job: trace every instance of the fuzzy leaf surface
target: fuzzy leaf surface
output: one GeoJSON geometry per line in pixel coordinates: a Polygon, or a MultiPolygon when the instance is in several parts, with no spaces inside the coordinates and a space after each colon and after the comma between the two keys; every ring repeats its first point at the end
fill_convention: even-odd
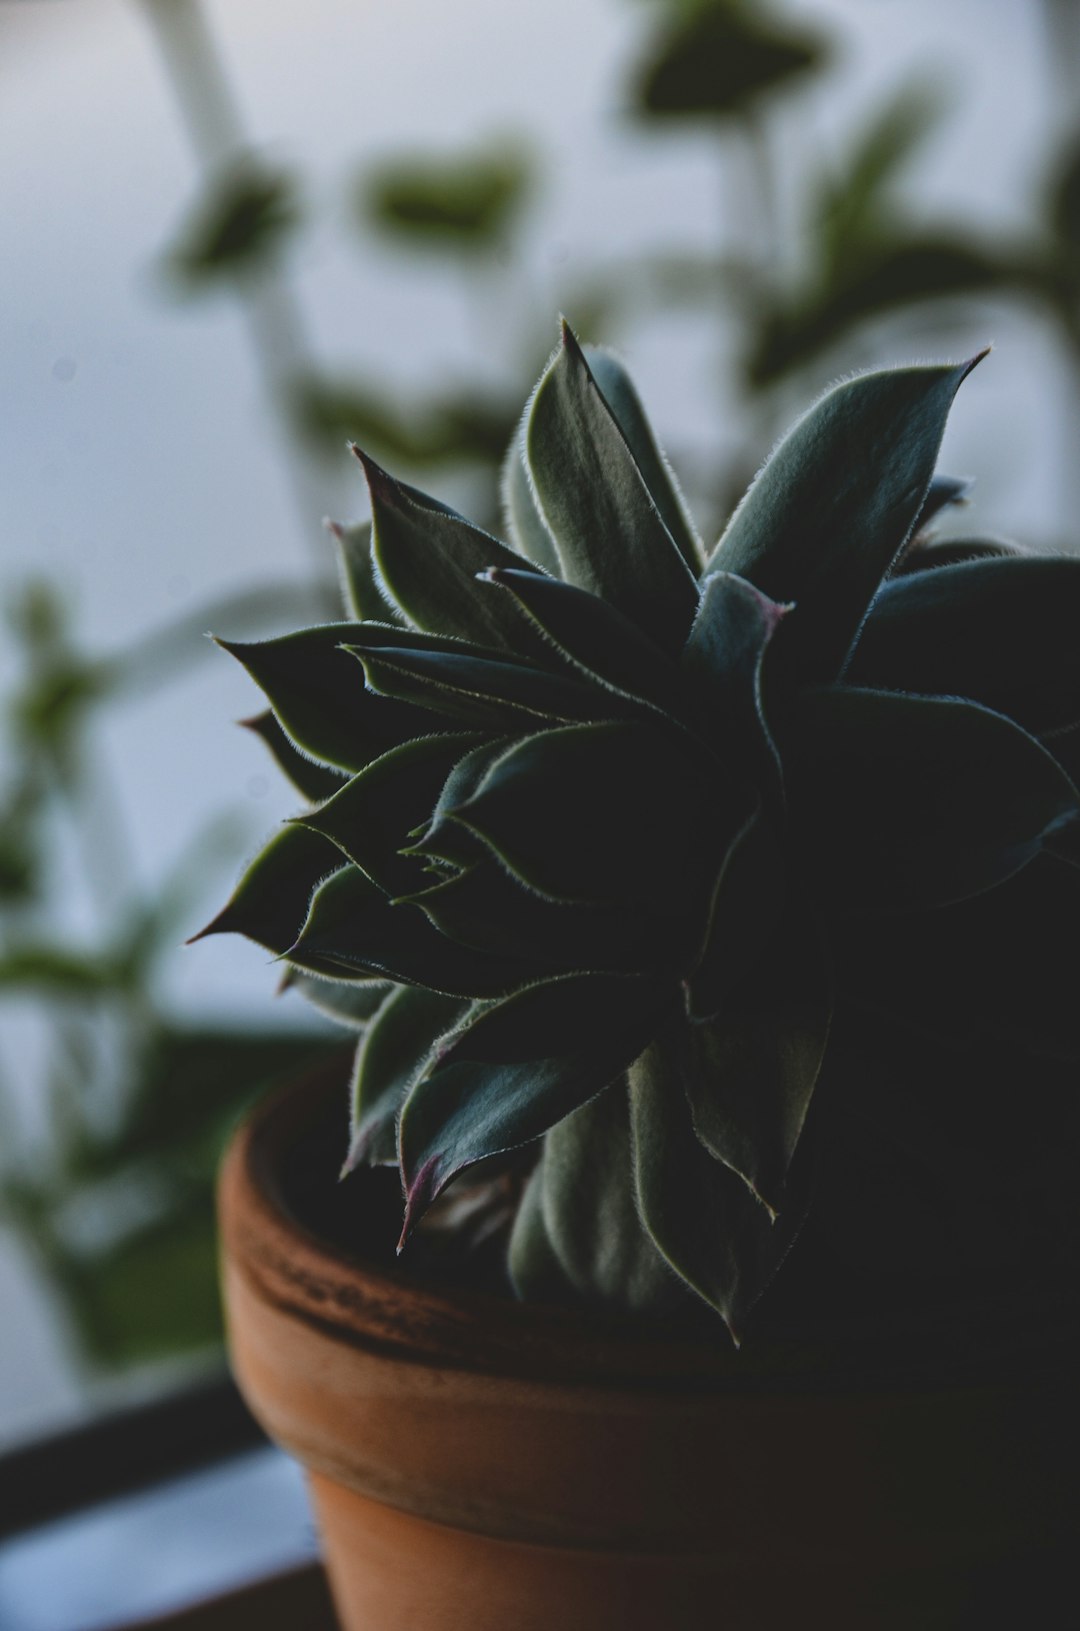
{"type": "Polygon", "coordinates": [[[330,530],[337,543],[342,583],[346,604],[351,615],[358,620],[374,619],[406,626],[406,620],[387,594],[383,592],[375,571],[372,544],[372,527],[369,521],[348,526],[331,523],[330,530]]]}
{"type": "Polygon", "coordinates": [[[363,454],[359,454],[368,480],[373,514],[373,556],[380,579],[408,620],[423,630],[450,635],[515,654],[522,649],[522,631],[512,608],[477,590],[476,575],[495,565],[528,570],[533,564],[464,518],[421,493],[394,480],[363,454]]]}
{"type": "Polygon", "coordinates": [[[416,987],[402,986],[390,990],[369,1026],[357,1052],[350,1094],[350,1143],[343,1174],[363,1164],[395,1164],[397,1157],[397,1117],[406,1093],[421,1070],[437,1039],[460,1020],[466,1008],[463,1002],[416,987]]]}
{"type": "Polygon", "coordinates": [[[589,369],[629,448],[647,489],[669,533],[694,577],[700,573],[704,557],[704,551],[672,472],[658,444],[630,375],[618,357],[605,347],[586,346],[584,352],[589,369]]]}
{"type": "Polygon", "coordinates": [[[290,969],[289,990],[295,989],[316,1009],[336,1021],[354,1030],[364,1030],[386,1000],[392,989],[390,983],[374,980],[365,982],[316,977],[290,969]]]}
{"type": "Polygon", "coordinates": [[[720,572],[708,574],[703,583],[699,608],[683,654],[683,668],[708,712],[710,724],[721,745],[731,753],[734,763],[751,769],[767,798],[778,807],[782,800],[782,777],[777,750],[765,718],[760,687],[763,657],[787,609],[774,603],[744,579],[720,572]]]}
{"type": "Polygon", "coordinates": [[[819,897],[840,911],[907,911],[949,904],[1002,883],[1034,857],[1047,835],[1077,813],[1077,791],[1049,753],[1011,721],[974,703],[840,687],[809,688],[800,699],[792,751],[786,754],[793,826],[802,847],[802,867],[819,897]]]}
{"type": "Polygon", "coordinates": [[[403,1110],[399,1130],[400,1161],[408,1195],[404,1239],[428,1205],[457,1174],[479,1161],[533,1141],[615,1079],[642,1048],[651,1028],[660,998],[655,981],[582,974],[539,983],[495,1004],[479,1006],[458,1033],[446,1040],[432,1069],[414,1085],[403,1110]]]}
{"type": "Polygon", "coordinates": [[[637,1209],[626,1080],[620,1079],[554,1126],[546,1136],[542,1155],[511,1240],[510,1271],[519,1296],[566,1301],[568,1293],[590,1307],[630,1308],[652,1315],[670,1313],[685,1299],[685,1290],[642,1226],[637,1209]]]}
{"type": "Polygon", "coordinates": [[[686,703],[677,668],[658,646],[607,601],[578,587],[534,574],[497,570],[485,575],[487,582],[511,595],[526,618],[573,668],[605,690],[676,712],[686,703]]]}
{"type": "Polygon", "coordinates": [[[502,470],[501,489],[504,516],[510,537],[522,556],[556,578],[561,577],[561,567],[555,542],[537,506],[526,461],[525,438],[528,409],[509,446],[502,470]]]}
{"type": "Polygon", "coordinates": [[[1008,716],[1036,735],[1080,721],[1080,559],[1032,557],[1024,559],[982,559],[901,577],[886,583],[873,604],[845,677],[854,685],[971,699],[1008,716]]]}
{"type": "MultiPolygon", "coordinates": [[[[466,652],[374,644],[361,635],[348,647],[362,663],[368,686],[381,697],[421,707],[451,722],[456,728],[511,732],[536,726],[537,721],[562,721],[594,718],[598,710],[596,693],[584,683],[522,663],[489,659],[466,652]]],[[[611,697],[606,711],[626,711],[627,705],[611,697]]]]}
{"type": "Polygon", "coordinates": [[[796,609],[783,636],[789,661],[806,680],[832,680],[838,677],[879,584],[904,546],[923,507],[952,399],[974,362],[955,366],[915,367],[863,375],[830,391],[803,417],[779,444],[738,506],[708,563],[708,571],[724,570],[746,578],[775,602],[794,602],[796,609]]]}
{"type": "Polygon", "coordinates": [[[534,396],[527,429],[527,456],[540,513],[556,541],[564,580],[607,599],[672,655],[681,648],[693,618],[697,598],[695,581],[653,501],[625,437],[592,376],[577,341],[564,326],[563,342],[534,396]]]}

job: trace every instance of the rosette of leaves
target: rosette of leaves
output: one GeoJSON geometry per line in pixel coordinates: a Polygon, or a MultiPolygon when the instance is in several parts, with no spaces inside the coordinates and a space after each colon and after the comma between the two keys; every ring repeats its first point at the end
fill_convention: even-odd
{"type": "Polygon", "coordinates": [[[1080,716],[1080,562],[1018,557],[990,543],[954,541],[941,565],[926,526],[964,485],[933,476],[947,411],[971,364],[902,368],[849,379],[821,399],[776,447],[712,550],[702,546],[622,365],[564,335],[531,399],[505,469],[507,545],[361,458],[370,488],[373,524],[338,530],[350,621],[228,648],[264,688],[271,710],[252,722],[310,803],[254,861],[210,931],[238,930],[274,952],[317,1003],[360,1029],[347,1166],[399,1162],[406,1196],[403,1242],[433,1200],[465,1170],[535,1156],[510,1243],[510,1270],[521,1293],[659,1311],[694,1292],[737,1332],[791,1245],[805,1209],[816,1094],[836,1010],[884,1011],[949,1042],[1000,1033],[1040,1051],[1078,1050],[1062,978],[1041,984],[1056,921],[1075,927],[1080,877],[1067,856],[1079,804],[1066,764],[1080,716]]]}

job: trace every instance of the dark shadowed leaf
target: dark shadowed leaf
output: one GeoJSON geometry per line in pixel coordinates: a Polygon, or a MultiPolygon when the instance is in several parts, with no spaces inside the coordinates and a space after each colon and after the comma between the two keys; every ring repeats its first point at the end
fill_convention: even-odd
{"type": "Polygon", "coordinates": [[[1047,835],[1078,812],[1077,792],[1049,753],[1005,717],[972,703],[839,687],[809,688],[801,697],[790,751],[785,751],[793,832],[798,834],[802,867],[818,898],[833,911],[903,912],[956,902],[1002,883],[1036,855],[1047,835]]]}
{"type": "Polygon", "coordinates": [[[979,560],[1023,558],[1024,550],[1006,540],[990,537],[952,537],[937,539],[932,536],[924,541],[917,541],[905,553],[893,570],[892,576],[899,577],[979,560]]]}
{"type": "Polygon", "coordinates": [[[280,768],[296,788],[310,801],[317,802],[328,798],[344,784],[343,776],[299,752],[282,728],[271,710],[238,722],[263,740],[280,768]]]}
{"type": "Polygon", "coordinates": [[[845,676],[853,684],[922,694],[967,697],[1014,719],[1036,735],[1080,722],[1080,560],[1073,558],[985,558],[900,577],[885,584],[874,602],[845,676]]]}
{"type": "Polygon", "coordinates": [[[1080,940],[1075,929],[1080,906],[1080,867],[1045,853],[997,889],[955,906],[876,922],[852,919],[837,925],[834,939],[838,995],[863,1007],[895,1017],[913,1029],[963,1045],[1001,1037],[1021,1044],[1036,1054],[1080,1059],[1080,1028],[1075,994],[1080,988],[1080,940]]]}
{"type": "Polygon", "coordinates": [[[722,804],[707,798],[701,771],[676,735],[647,723],[573,726],[541,733],[514,744],[491,766],[473,796],[447,814],[484,841],[517,878],[550,900],[597,905],[618,904],[645,907],[666,915],[682,916],[699,896],[708,837],[727,814],[722,804]]]}
{"type": "Polygon", "coordinates": [[[686,707],[687,698],[677,670],[669,657],[608,601],[575,586],[537,574],[497,568],[484,576],[487,582],[506,591],[519,605],[523,615],[576,671],[625,698],[641,699],[675,713],[686,707]]]}
{"type": "Polygon", "coordinates": [[[408,1197],[403,1240],[435,1196],[460,1172],[479,1161],[533,1141],[616,1078],[643,1047],[653,1025],[661,993],[654,982],[634,978],[594,975],[574,975],[534,985],[497,1004],[479,1006],[470,1020],[440,1048],[436,1062],[412,1090],[402,1113],[399,1132],[401,1166],[408,1197]]]}
{"type": "Polygon", "coordinates": [[[742,776],[752,778],[770,804],[778,808],[782,798],[780,761],[762,708],[761,672],[765,651],[789,608],[772,602],[749,582],[725,572],[715,572],[704,578],[700,605],[682,656],[683,668],[707,713],[714,740],[742,776]]]}
{"type": "Polygon", "coordinates": [[[975,362],[952,366],[916,367],[863,375],[830,391],[787,434],[748,490],[713,553],[709,567],[747,578],[775,602],[795,602],[795,610],[780,636],[789,660],[808,679],[831,680],[839,674],[878,585],[903,547],[923,506],[952,398],[975,362]]]}
{"type": "Polygon", "coordinates": [[[793,1195],[775,1223],[741,1178],[709,1154],[693,1130],[673,1033],[667,1033],[653,1041],[629,1069],[631,1117],[637,1191],[641,1219],[656,1247],[690,1287],[722,1315],[736,1343],[740,1341],[745,1317],[780,1265],[802,1220],[805,1205],[793,1195]]]}
{"type": "MultiPolygon", "coordinates": [[[[458,946],[437,931],[418,908],[409,904],[395,905],[356,868],[349,866],[334,874],[316,891],[303,927],[288,950],[289,960],[301,969],[338,978],[395,980],[456,997],[496,997],[509,993],[540,972],[532,962],[490,956],[458,946]]],[[[303,828],[289,829],[302,834],[303,828]]]]}
{"type": "Polygon", "coordinates": [[[242,663],[266,694],[280,723],[297,747],[325,765],[354,773],[399,741],[440,729],[440,721],[421,709],[373,693],[364,686],[362,672],[342,643],[362,637],[365,627],[355,622],[320,626],[258,643],[218,642],[242,663]]]}
{"type": "Polygon", "coordinates": [[[564,580],[607,599],[672,655],[681,648],[694,616],[697,597],[695,580],[653,501],[624,436],[590,372],[576,339],[564,324],[563,341],[534,394],[526,432],[527,459],[540,512],[556,543],[564,580]]]}
{"type": "Polygon", "coordinates": [[[710,1154],[737,1173],[773,1214],[782,1210],[788,1171],[800,1137],[824,1057],[832,1013],[832,978],[822,934],[810,915],[793,908],[785,914],[764,955],[744,970],[742,981],[731,987],[724,1009],[715,1019],[683,1028],[680,1039],[684,1049],[679,1058],[696,1133],[710,1154]]]}
{"type": "Polygon", "coordinates": [[[463,1018],[464,1003],[417,987],[402,986],[391,989],[375,1015],[357,1052],[350,1097],[350,1143],[342,1175],[363,1164],[395,1164],[397,1157],[397,1117],[406,1093],[426,1061],[437,1039],[463,1018]]]}

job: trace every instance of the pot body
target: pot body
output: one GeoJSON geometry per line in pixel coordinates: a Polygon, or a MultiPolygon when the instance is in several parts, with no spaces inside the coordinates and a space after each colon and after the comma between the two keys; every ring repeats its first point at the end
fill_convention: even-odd
{"type": "Polygon", "coordinates": [[[270,1103],[238,1134],[223,1169],[221,1193],[225,1289],[233,1364],[243,1392],[269,1434],[307,1466],[343,1631],[506,1631],[548,1631],[555,1625],[587,1631],[769,1631],[794,1624],[840,1631],[940,1631],[1039,1621],[1038,1602],[1055,1603],[1080,1538],[1080,1481],[1071,1358],[1040,1342],[962,1385],[949,1366],[905,1382],[875,1362],[873,1378],[830,1356],[792,1382],[772,1355],[764,1367],[717,1344],[666,1341],[661,1334],[404,1282],[320,1238],[295,1217],[279,1175],[321,1105],[319,1093],[270,1103]]]}

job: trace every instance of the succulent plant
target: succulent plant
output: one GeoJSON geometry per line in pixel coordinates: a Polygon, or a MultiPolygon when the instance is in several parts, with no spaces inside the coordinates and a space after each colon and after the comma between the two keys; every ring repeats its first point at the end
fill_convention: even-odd
{"type": "Polygon", "coordinates": [[[337,529],[350,620],[246,646],[224,642],[266,692],[271,710],[252,722],[311,805],[268,843],[208,932],[239,931],[273,951],[314,1001],[360,1030],[346,1166],[399,1162],[405,1195],[404,1242],[433,1199],[466,1170],[534,1156],[510,1242],[510,1272],[520,1292],[661,1312],[691,1292],[720,1312],[734,1336],[791,1246],[808,1205],[815,1094],[836,1016],[880,1013],[952,1047],[998,1035],[1035,1053],[1074,1057],[1080,1049],[1066,984],[1048,965],[1057,922],[1075,939],[1080,873],[1074,863],[1080,730],[1080,562],[1022,556],[989,541],[928,542],[933,515],[962,496],[963,484],[933,475],[946,415],[970,364],[902,368],[855,377],[829,391],[776,446],[712,550],[704,550],[623,366],[607,351],[584,352],[568,329],[529,403],[505,470],[506,545],[359,455],[371,490],[372,524],[337,529]]]}

